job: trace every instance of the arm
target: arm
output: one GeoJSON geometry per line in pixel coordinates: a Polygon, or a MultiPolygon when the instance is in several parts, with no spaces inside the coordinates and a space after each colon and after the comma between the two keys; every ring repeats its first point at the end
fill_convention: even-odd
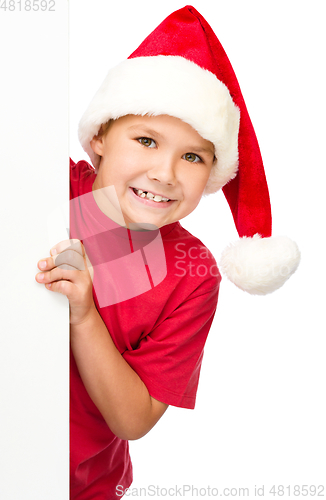
{"type": "Polygon", "coordinates": [[[71,347],[83,382],[89,395],[103,416],[113,433],[122,439],[138,439],[147,433],[157,422],[169,406],[151,397],[145,385],[140,378],[124,359],[116,348],[108,331],[94,304],[92,293],[92,281],[87,265],[86,257],[82,244],[74,242],[75,249],[71,250],[72,246],[70,241],[61,243],[55,247],[58,255],[41,260],[38,264],[44,275],[42,279],[39,274],[35,277],[39,283],[44,283],[49,290],[62,293],[68,297],[70,305],[71,339],[71,347]],[[45,267],[41,267],[40,262],[46,262],[45,267]]]}
{"type": "Polygon", "coordinates": [[[108,331],[102,319],[94,306],[94,310],[83,323],[76,325],[71,325],[71,344],[75,359],[82,379],[89,395],[103,416],[113,433],[122,439],[137,439],[143,436],[152,428],[167,409],[167,405],[156,400],[150,396],[145,385],[136,373],[127,363],[116,348],[108,331]]]}

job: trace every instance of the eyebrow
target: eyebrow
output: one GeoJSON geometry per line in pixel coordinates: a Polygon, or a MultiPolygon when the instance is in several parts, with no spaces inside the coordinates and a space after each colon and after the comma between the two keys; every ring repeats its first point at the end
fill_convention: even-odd
{"type": "Polygon", "coordinates": [[[157,131],[146,126],[142,124],[135,124],[137,125],[133,125],[128,128],[130,130],[138,130],[150,135],[155,136],[159,138],[160,138],[164,137],[157,131]]]}
{"type": "Polygon", "coordinates": [[[191,148],[191,151],[196,153],[207,153],[215,157],[215,152],[212,148],[208,147],[196,147],[196,146],[191,148]]]}

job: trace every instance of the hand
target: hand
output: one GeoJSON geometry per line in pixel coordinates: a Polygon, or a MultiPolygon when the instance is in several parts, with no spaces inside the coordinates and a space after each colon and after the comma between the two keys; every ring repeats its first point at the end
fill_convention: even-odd
{"type": "Polygon", "coordinates": [[[92,289],[93,269],[87,256],[83,244],[77,239],[63,241],[59,243],[50,250],[51,257],[43,259],[38,262],[38,268],[43,272],[36,274],[36,282],[45,284],[46,289],[66,295],[70,305],[70,323],[75,325],[83,323],[96,309],[93,298],[92,289]]]}

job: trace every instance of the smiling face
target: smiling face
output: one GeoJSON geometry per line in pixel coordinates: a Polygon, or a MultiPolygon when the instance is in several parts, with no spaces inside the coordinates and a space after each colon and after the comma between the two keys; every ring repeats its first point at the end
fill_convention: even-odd
{"type": "Polygon", "coordinates": [[[191,126],[177,118],[165,115],[155,116],[146,116],[128,115],[111,122],[104,135],[94,137],[91,142],[92,150],[101,157],[99,169],[92,191],[114,186],[125,223],[150,224],[160,227],[182,219],[192,212],[199,203],[215,160],[213,144],[200,136],[191,126]]]}

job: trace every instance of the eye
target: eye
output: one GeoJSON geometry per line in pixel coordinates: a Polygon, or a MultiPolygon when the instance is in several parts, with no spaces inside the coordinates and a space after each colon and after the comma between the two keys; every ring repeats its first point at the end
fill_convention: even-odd
{"type": "Polygon", "coordinates": [[[154,140],[146,137],[142,137],[137,140],[142,144],[142,145],[149,148],[152,148],[156,147],[156,144],[154,140]]]}
{"type": "Polygon", "coordinates": [[[197,155],[193,153],[187,153],[181,157],[189,162],[193,162],[195,163],[199,162],[202,162],[202,159],[197,155]]]}

